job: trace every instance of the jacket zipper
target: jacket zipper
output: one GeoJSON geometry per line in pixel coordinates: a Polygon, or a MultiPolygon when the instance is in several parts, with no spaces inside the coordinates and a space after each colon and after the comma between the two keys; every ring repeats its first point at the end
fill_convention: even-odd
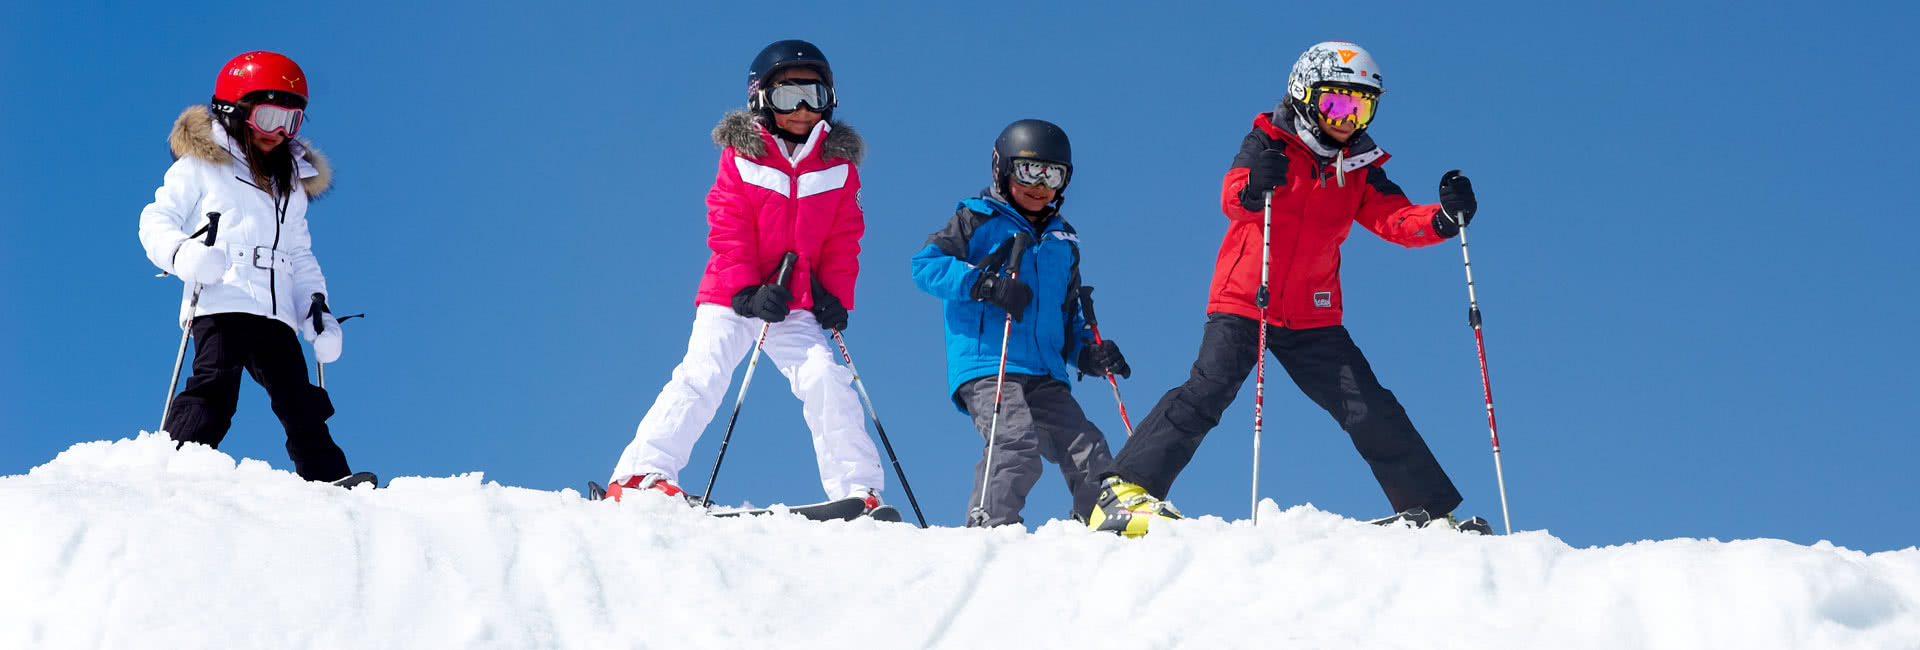
{"type": "MultiPolygon", "coordinates": [[[[276,214],[275,233],[275,238],[270,250],[269,266],[270,292],[270,314],[277,317],[277,269],[275,265],[277,258],[277,248],[281,238],[281,230],[287,211],[290,207],[291,200],[290,193],[284,202],[273,193],[262,188],[250,181],[235,175],[236,179],[268,195],[274,206],[276,214]]],[[[257,255],[254,261],[257,266],[257,255]]]]}

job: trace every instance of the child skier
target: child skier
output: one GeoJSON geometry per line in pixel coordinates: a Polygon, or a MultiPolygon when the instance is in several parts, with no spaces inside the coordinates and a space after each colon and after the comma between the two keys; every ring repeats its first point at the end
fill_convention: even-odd
{"type": "Polygon", "coordinates": [[[1059,212],[1072,170],[1070,143],[1058,126],[1041,120],[1020,120],[1008,126],[995,141],[991,184],[978,197],[961,201],[955,214],[913,259],[914,278],[919,288],[945,301],[949,388],[955,404],[970,417],[989,445],[976,469],[967,522],[969,526],[1019,525],[1026,497],[1042,471],[1042,458],[1059,465],[1073,499],[1074,516],[1084,519],[1092,509],[1099,476],[1112,461],[1104,434],[1088,420],[1068,390],[1069,359],[1085,374],[1130,376],[1130,368],[1111,339],[1094,345],[1079,309],[1078,234],[1059,212]],[[1024,257],[1010,249],[1025,244],[1024,257]],[[1001,339],[1011,315],[1010,335],[1001,339]]]}
{"type": "Polygon", "coordinates": [[[326,391],[310,384],[296,331],[313,344],[315,357],[321,363],[337,362],[342,350],[342,332],[327,307],[327,283],[312,249],[306,216],[310,201],[325,193],[332,177],[326,157],[298,138],[309,96],[304,73],[291,59],[277,53],[258,51],[239,55],[221,69],[210,106],[192,105],[176,119],[169,141],[175,161],[140,218],[139,238],[151,262],[184,281],[180,323],[190,329],[195,351],[192,372],[184,390],[171,400],[163,426],[173,440],[218,446],[228,431],[236,408],[243,369],[263,387],[287,435],[287,450],[299,476],[311,481],[342,481],[352,472],[324,422],[335,412],[326,391]]]}
{"type": "Polygon", "coordinates": [[[853,305],[863,215],[858,199],[863,142],[853,129],[831,119],[836,102],[831,67],[819,49],[806,41],[786,40],[766,46],[749,66],[749,109],[726,114],[712,135],[721,148],[718,175],[707,195],[710,259],[698,292],[689,350],[645,416],[614,469],[606,497],[618,500],[630,489],[682,496],[677,477],[728,388],[732,371],[752,349],[766,324],[764,350],[804,403],[803,414],[812,435],[822,485],[829,499],[863,497],[869,512],[879,507],[884,479],[875,447],[867,435],[862,408],[851,386],[852,373],[836,362],[821,328],[845,329],[853,305]],[[789,251],[798,255],[787,286],[776,283],[776,267],[789,251]]]}
{"type": "Polygon", "coordinates": [[[1472,218],[1477,205],[1468,179],[1453,170],[1441,178],[1438,205],[1413,205],[1380,166],[1389,158],[1366,133],[1383,89],[1379,66],[1363,48],[1348,42],[1323,42],[1310,47],[1291,68],[1287,98],[1273,112],[1259,114],[1223,182],[1222,209],[1231,221],[1217,259],[1200,353],[1186,383],[1166,394],[1140,424],[1106,477],[1089,526],[1135,536],[1145,534],[1152,519],[1181,517],[1164,498],[1206,434],[1217,425],[1256,362],[1258,327],[1267,327],[1268,348],[1307,396],[1335,418],[1349,435],[1400,516],[1422,524],[1429,520],[1447,522],[1462,498],[1392,394],[1382,387],[1342,323],[1338,249],[1355,221],[1382,238],[1407,247],[1433,245],[1452,237],[1472,218]],[[1271,192],[1271,259],[1262,264],[1263,212],[1271,192]],[[1264,309],[1256,306],[1263,266],[1271,266],[1270,301],[1264,309]]]}

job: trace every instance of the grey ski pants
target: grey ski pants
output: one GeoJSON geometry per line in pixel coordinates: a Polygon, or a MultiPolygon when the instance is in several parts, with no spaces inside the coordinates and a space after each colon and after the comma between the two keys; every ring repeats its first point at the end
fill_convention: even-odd
{"type": "MultiPolygon", "coordinates": [[[[975,469],[975,482],[969,498],[968,526],[993,526],[1022,523],[1021,509],[1042,471],[1042,459],[1057,464],[1073,497],[1073,514],[1083,519],[1088,516],[1098,495],[1100,476],[1109,470],[1113,458],[1103,433],[1087,419],[1066,383],[1052,377],[1009,373],[1006,377],[997,431],[992,442],[992,467],[989,475],[985,450],[975,469]],[[987,487],[984,508],[981,499],[983,479],[987,487]]],[[[984,440],[992,426],[996,377],[988,376],[962,384],[955,396],[965,405],[984,440]]]]}

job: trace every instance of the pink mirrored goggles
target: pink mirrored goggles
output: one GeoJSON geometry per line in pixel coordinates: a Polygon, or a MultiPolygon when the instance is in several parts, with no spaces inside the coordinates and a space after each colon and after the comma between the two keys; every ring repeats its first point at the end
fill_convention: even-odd
{"type": "Polygon", "coordinates": [[[304,109],[289,108],[268,104],[254,106],[248,118],[248,124],[258,133],[276,133],[284,137],[291,137],[298,133],[304,118],[304,109]]]}

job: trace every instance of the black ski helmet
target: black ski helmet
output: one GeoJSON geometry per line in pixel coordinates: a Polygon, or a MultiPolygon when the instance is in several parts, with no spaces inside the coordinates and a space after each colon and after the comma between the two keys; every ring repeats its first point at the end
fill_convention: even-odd
{"type": "MultiPolygon", "coordinates": [[[[750,64],[748,89],[750,108],[765,110],[758,105],[758,92],[766,81],[781,69],[796,66],[807,66],[817,71],[829,88],[834,85],[832,70],[825,56],[818,47],[805,40],[779,40],[763,48],[750,64]]],[[[831,111],[831,105],[826,110],[831,111]]]]}
{"type": "MultiPolygon", "coordinates": [[[[1024,158],[1059,163],[1067,166],[1067,181],[1070,185],[1072,173],[1071,147],[1068,137],[1060,127],[1047,121],[1034,119],[1024,119],[1013,122],[1005,128],[995,141],[992,163],[992,169],[995,187],[1006,193],[1006,181],[1011,172],[1011,161],[1015,158],[1024,158]]],[[[1063,196],[1066,188],[1064,184],[1058,193],[1063,196]]]]}

